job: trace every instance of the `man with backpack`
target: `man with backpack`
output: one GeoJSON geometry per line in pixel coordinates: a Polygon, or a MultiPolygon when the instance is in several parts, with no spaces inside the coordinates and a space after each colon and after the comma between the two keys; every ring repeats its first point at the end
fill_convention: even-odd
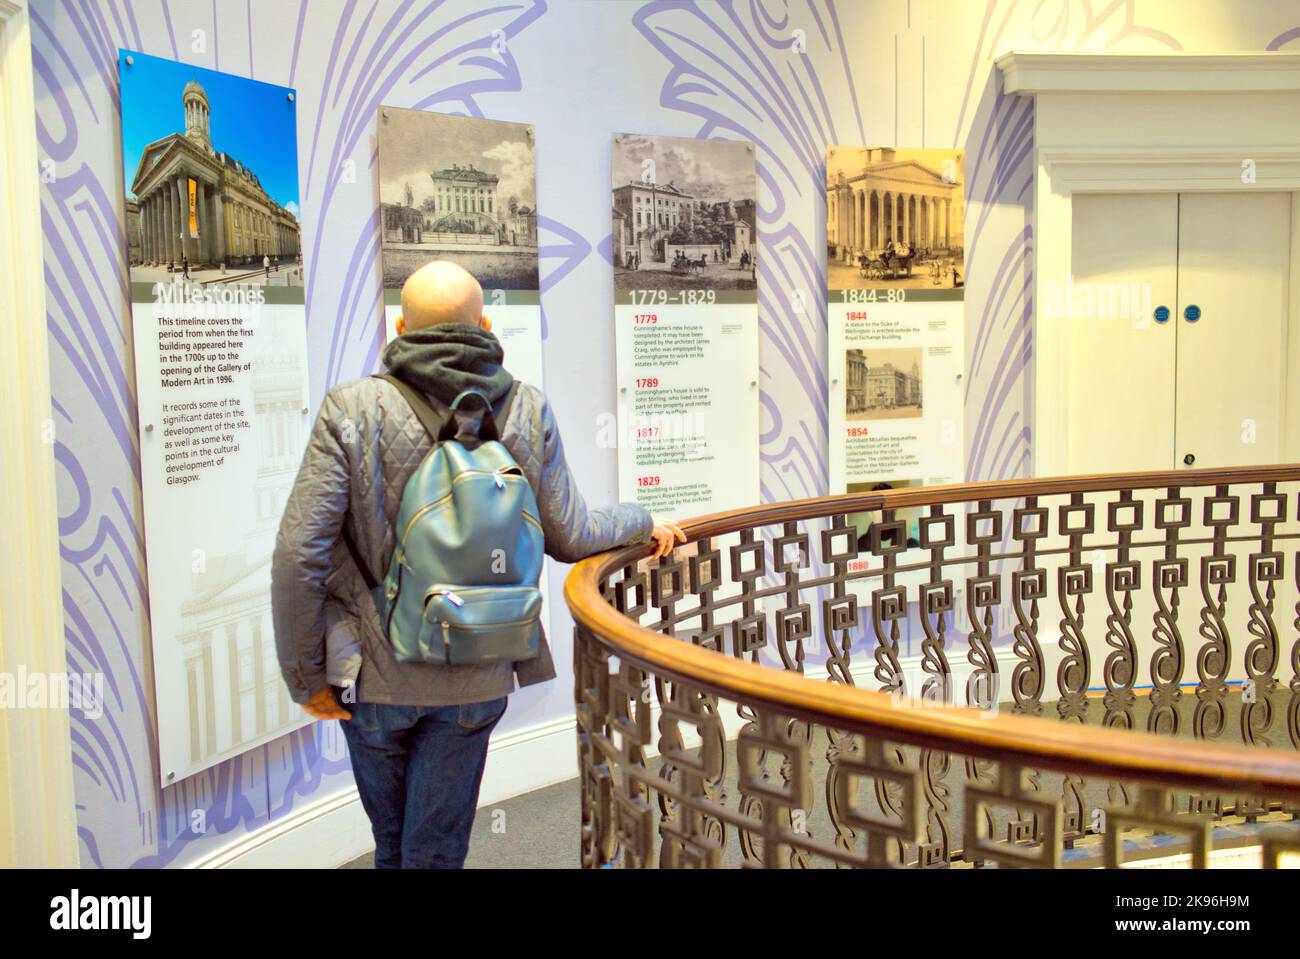
{"type": "Polygon", "coordinates": [[[398,335],[383,351],[388,374],[334,387],[324,399],[280,526],[272,566],[272,607],[279,663],[293,699],[317,720],[342,719],[359,793],[374,830],[376,868],[460,868],[465,860],[490,735],[513,689],[556,677],[540,620],[541,550],[565,563],[624,544],[649,543],[662,556],[686,538],[674,522],[655,519],[634,503],[589,510],[567,465],[554,416],[540,390],[518,382],[502,367],[503,349],[490,330],[478,281],[456,264],[438,260],[413,273],[403,288],[398,335]]]}

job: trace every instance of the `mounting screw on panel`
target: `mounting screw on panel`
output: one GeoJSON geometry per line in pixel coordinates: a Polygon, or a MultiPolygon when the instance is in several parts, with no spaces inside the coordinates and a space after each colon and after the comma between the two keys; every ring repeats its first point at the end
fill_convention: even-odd
{"type": "Polygon", "coordinates": [[[293,92],[289,92],[287,95],[288,102],[294,102],[295,96],[293,92]]]}
{"type": "Polygon", "coordinates": [[[133,56],[128,54],[125,58],[125,62],[128,66],[132,66],[134,62],[133,56]]]}
{"type": "Polygon", "coordinates": [[[152,432],[154,428],[154,424],[150,423],[145,425],[145,432],[152,432]]]}

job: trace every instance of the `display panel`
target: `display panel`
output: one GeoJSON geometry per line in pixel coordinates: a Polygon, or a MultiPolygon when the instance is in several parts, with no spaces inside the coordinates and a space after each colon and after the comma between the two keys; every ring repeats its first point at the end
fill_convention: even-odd
{"type": "Polygon", "coordinates": [[[827,153],[827,240],[830,493],[861,492],[884,486],[942,484],[964,480],[963,443],[964,289],[964,152],[957,150],[835,147],[827,153]]]}
{"type": "Polygon", "coordinates": [[[278,666],[270,609],[270,560],[280,516],[303,452],[309,421],[301,228],[299,223],[295,97],[292,90],[133,52],[119,50],[123,163],[148,583],[160,777],[165,786],[311,721],[290,699],[278,666]]]}
{"type": "Polygon", "coordinates": [[[618,401],[617,434],[620,498],[637,502],[653,513],[684,518],[759,502],[759,424],[756,176],[752,143],[619,134],[612,139],[612,255],[614,275],[618,401]]]}

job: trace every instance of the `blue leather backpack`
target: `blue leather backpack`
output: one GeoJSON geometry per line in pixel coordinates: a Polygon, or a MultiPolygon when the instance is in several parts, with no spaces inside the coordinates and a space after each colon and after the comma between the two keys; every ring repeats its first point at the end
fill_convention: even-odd
{"type": "Polygon", "coordinates": [[[539,654],[542,600],[538,584],[543,565],[544,543],[535,496],[525,475],[499,438],[517,388],[516,382],[494,412],[485,395],[469,389],[456,397],[445,415],[439,415],[420,392],[393,375],[382,376],[399,389],[435,444],[405,486],[398,511],[394,551],[381,590],[348,542],[376,601],[387,638],[398,661],[460,666],[524,661],[539,654]]]}

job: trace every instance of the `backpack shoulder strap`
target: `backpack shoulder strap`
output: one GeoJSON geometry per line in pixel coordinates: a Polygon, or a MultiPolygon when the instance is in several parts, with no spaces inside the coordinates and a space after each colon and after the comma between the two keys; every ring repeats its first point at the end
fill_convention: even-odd
{"type": "Polygon", "coordinates": [[[446,413],[435,408],[422,393],[394,374],[377,374],[376,378],[386,380],[396,388],[406,401],[430,437],[436,440],[448,417],[446,413]]]}
{"type": "Polygon", "coordinates": [[[498,436],[503,441],[505,433],[505,426],[519,387],[519,380],[513,380],[508,391],[500,401],[493,418],[496,426],[498,436]]]}
{"type": "MultiPolygon", "coordinates": [[[[376,378],[383,379],[390,383],[399,391],[428,433],[435,441],[450,418],[450,411],[433,405],[425,395],[400,378],[392,374],[376,374],[376,378]]],[[[519,381],[514,380],[506,394],[499,402],[492,416],[499,436],[504,436],[504,429],[518,389],[519,381]]]]}

